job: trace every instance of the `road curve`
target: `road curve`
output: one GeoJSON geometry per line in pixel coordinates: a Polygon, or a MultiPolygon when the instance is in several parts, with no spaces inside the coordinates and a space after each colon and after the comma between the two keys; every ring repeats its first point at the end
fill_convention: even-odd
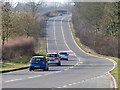
{"type": "Polygon", "coordinates": [[[46,40],[47,38],[47,48],[49,52],[68,51],[69,55],[70,53],[69,60],[70,61],[62,61],[62,66],[50,66],[50,70],[48,71],[44,71],[38,70],[33,72],[29,72],[28,69],[24,70],[7,73],[2,74],[2,79],[3,77],[2,84],[3,88],[47,88],[111,88],[113,87],[113,83],[111,79],[106,75],[105,74],[114,67],[114,63],[111,61],[107,59],[90,55],[82,51],[76,44],[73,39],[68,22],[71,17],[70,15],[62,15],[64,16],[59,16],[51,18],[47,21],[47,28],[46,26],[47,35],[46,40]]]}

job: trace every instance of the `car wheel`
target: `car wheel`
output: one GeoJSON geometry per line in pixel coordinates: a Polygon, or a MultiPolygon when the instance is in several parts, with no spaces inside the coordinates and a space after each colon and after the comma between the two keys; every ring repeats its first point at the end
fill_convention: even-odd
{"type": "Polygon", "coordinates": [[[47,67],[46,67],[42,70],[47,71],[50,69],[47,67]]]}
{"type": "Polygon", "coordinates": [[[61,66],[61,62],[60,62],[56,65],[61,66]]]}
{"type": "Polygon", "coordinates": [[[29,71],[32,71],[31,67],[30,69],[29,67],[29,71]]]}
{"type": "Polygon", "coordinates": [[[48,66],[47,68],[47,72],[49,70],[48,66]]]}

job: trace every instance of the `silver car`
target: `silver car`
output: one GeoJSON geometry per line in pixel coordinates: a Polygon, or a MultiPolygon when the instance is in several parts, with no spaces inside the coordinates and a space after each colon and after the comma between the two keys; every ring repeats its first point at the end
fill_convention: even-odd
{"type": "Polygon", "coordinates": [[[62,61],[63,60],[67,60],[68,62],[68,58],[69,54],[66,52],[61,51],[61,52],[58,53],[62,61]]]}
{"type": "Polygon", "coordinates": [[[59,53],[47,53],[46,58],[47,61],[48,59],[48,64],[57,64],[59,67],[61,64],[60,58],[58,54],[59,53]]]}

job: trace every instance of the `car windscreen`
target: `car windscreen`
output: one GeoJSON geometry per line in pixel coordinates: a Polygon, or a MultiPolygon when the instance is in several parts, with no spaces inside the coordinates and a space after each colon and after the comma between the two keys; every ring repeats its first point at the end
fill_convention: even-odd
{"type": "Polygon", "coordinates": [[[48,54],[47,57],[57,57],[59,55],[55,54],[48,54]]]}
{"type": "Polygon", "coordinates": [[[31,62],[32,61],[44,61],[46,59],[42,58],[32,58],[31,62]]]}
{"type": "Polygon", "coordinates": [[[61,54],[67,55],[66,54],[68,53],[62,52],[58,53],[61,54]]]}

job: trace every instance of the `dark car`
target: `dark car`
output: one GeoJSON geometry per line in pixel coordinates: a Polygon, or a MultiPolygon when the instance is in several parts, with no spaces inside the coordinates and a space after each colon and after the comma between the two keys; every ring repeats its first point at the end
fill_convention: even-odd
{"type": "Polygon", "coordinates": [[[32,70],[34,71],[36,69],[43,69],[44,71],[48,71],[49,70],[49,66],[47,61],[44,56],[35,56],[31,58],[29,66],[29,71],[33,71],[32,70]]]}

